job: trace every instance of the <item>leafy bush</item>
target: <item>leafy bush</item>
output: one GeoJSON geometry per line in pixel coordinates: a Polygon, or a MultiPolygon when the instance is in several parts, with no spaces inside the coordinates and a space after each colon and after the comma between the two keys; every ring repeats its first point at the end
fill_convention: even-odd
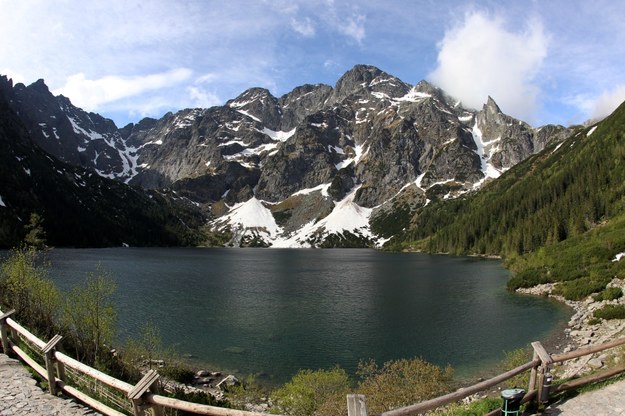
{"type": "MultiPolygon", "coordinates": [[[[532,352],[531,348],[520,348],[515,350],[505,352],[505,358],[503,363],[504,371],[509,371],[532,360],[532,352]]],[[[519,387],[520,388],[526,388],[529,382],[530,373],[526,371],[506,381],[506,385],[513,388],[519,387]]]]}
{"type": "Polygon", "coordinates": [[[85,282],[73,287],[66,299],[63,318],[66,336],[74,344],[77,359],[89,365],[99,365],[104,355],[105,345],[110,345],[115,340],[116,326],[116,311],[112,300],[112,296],[116,289],[116,284],[110,275],[101,269],[98,264],[95,272],[88,273],[85,282]]]}
{"type": "Polygon", "coordinates": [[[589,324],[587,325],[595,325],[601,323],[601,319],[593,317],[594,318],[589,319],[587,323],[589,324]]]}
{"type": "Polygon", "coordinates": [[[623,296],[623,293],[621,288],[615,287],[610,287],[605,289],[601,292],[593,297],[594,300],[600,302],[598,301],[609,300],[614,300],[619,298],[623,296]]]}
{"type": "Polygon", "coordinates": [[[287,384],[273,392],[272,397],[275,404],[274,411],[281,414],[296,416],[325,415],[347,414],[345,395],[350,391],[350,381],[348,375],[343,369],[336,367],[330,370],[300,370],[287,384]]]}
{"type": "Polygon", "coordinates": [[[594,317],[596,318],[608,320],[613,319],[625,319],[625,305],[606,305],[602,308],[594,311],[594,317]]]}
{"type": "Polygon", "coordinates": [[[159,369],[159,373],[163,376],[183,384],[191,384],[193,381],[195,376],[195,372],[188,366],[183,363],[177,362],[168,362],[165,366],[159,369]]]}
{"type": "Polygon", "coordinates": [[[602,291],[612,278],[608,277],[602,276],[597,278],[585,277],[569,281],[561,282],[554,288],[554,293],[561,295],[568,300],[581,300],[594,293],[602,291]]]}
{"type": "Polygon", "coordinates": [[[515,290],[519,288],[525,288],[535,286],[546,281],[543,270],[533,268],[531,269],[524,270],[516,274],[508,280],[507,284],[508,290],[515,290]]]}
{"type": "Polygon", "coordinates": [[[47,278],[47,269],[41,265],[42,252],[36,250],[32,248],[22,248],[12,251],[0,268],[0,294],[6,306],[15,309],[21,323],[45,338],[53,336],[58,327],[56,323],[61,303],[60,293],[52,281],[47,278]]]}
{"type": "Polygon", "coordinates": [[[361,380],[358,387],[358,392],[366,396],[368,409],[371,414],[375,414],[412,404],[442,395],[450,391],[453,374],[452,367],[443,368],[427,362],[420,358],[388,361],[381,368],[372,360],[360,363],[359,368],[357,372],[361,380]]]}
{"type": "Polygon", "coordinates": [[[256,380],[255,375],[248,375],[242,382],[241,384],[236,384],[227,388],[226,393],[226,397],[229,403],[232,407],[237,409],[246,410],[246,404],[258,404],[265,403],[268,396],[267,392],[256,380]]]}

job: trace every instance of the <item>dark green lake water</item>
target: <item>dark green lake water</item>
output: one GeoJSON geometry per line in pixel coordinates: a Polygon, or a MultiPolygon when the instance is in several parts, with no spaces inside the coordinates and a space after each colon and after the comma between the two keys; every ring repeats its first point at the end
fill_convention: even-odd
{"type": "Polygon", "coordinates": [[[369,250],[207,249],[182,248],[118,248],[114,249],[55,249],[48,256],[51,263],[50,277],[64,290],[95,270],[98,263],[117,280],[116,300],[121,338],[140,329],[147,320],[159,327],[165,345],[174,345],[180,354],[190,354],[208,367],[241,374],[261,374],[268,382],[283,383],[302,368],[317,369],[338,365],[352,372],[361,359],[373,358],[381,363],[387,360],[419,356],[438,365],[452,364],[458,374],[473,377],[503,358],[503,353],[552,336],[570,316],[567,308],[548,300],[509,293],[504,288],[509,275],[499,261],[408,253],[388,253],[369,250]]]}

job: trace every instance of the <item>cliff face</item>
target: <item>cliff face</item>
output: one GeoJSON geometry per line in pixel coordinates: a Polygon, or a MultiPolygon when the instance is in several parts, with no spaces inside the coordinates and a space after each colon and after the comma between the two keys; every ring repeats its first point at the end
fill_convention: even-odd
{"type": "Polygon", "coordinates": [[[567,130],[557,125],[537,129],[504,114],[490,98],[480,111],[465,109],[442,91],[424,81],[412,86],[372,66],[358,65],[341,77],[333,88],[326,85],[304,85],[277,99],[266,89],[252,88],[220,107],[189,109],[167,114],[158,120],[149,119],[117,129],[111,121],[76,108],[65,97],[54,97],[41,81],[27,87],[20,84],[9,90],[12,108],[19,113],[36,143],[59,159],[94,170],[99,174],[148,189],[170,188],[222,218],[213,223],[214,230],[249,228],[245,221],[226,216],[247,202],[257,200],[275,219],[277,228],[264,239],[298,241],[296,245],[318,244],[328,234],[359,229],[364,240],[374,240],[367,226],[360,227],[322,225],[321,221],[341,206],[355,208],[366,223],[379,211],[387,212],[400,199],[413,208],[425,204],[430,197],[453,197],[474,189],[554,141],[565,139],[567,130]]]}

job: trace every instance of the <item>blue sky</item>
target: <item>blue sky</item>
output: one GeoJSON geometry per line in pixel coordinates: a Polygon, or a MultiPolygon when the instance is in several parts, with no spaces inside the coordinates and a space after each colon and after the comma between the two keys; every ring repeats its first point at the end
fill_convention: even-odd
{"type": "Polygon", "coordinates": [[[146,1],[0,0],[0,73],[27,84],[43,77],[53,93],[67,95],[75,105],[113,119],[119,127],[147,116],[155,117],[184,108],[221,105],[250,87],[266,87],[277,97],[304,83],[324,83],[334,86],[339,77],[356,64],[372,64],[412,85],[423,79],[435,83],[469,107],[480,108],[490,94],[505,112],[537,126],[548,123],[572,124],[607,115],[625,98],[625,2],[608,0],[497,1],[413,0],[314,0],[146,1]]]}

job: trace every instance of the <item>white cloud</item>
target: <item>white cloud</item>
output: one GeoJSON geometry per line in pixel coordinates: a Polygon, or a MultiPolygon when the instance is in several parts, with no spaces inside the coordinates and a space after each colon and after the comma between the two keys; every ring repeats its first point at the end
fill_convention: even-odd
{"type": "Polygon", "coordinates": [[[0,70],[0,74],[2,75],[6,75],[8,79],[12,79],[14,84],[27,82],[25,77],[20,73],[15,72],[8,68],[3,68],[5,69],[0,70]]]}
{"type": "Polygon", "coordinates": [[[98,109],[101,105],[124,98],[138,95],[148,91],[157,90],[187,80],[193,72],[186,68],[178,68],[166,72],[132,77],[108,76],[93,80],[87,79],[83,72],[67,77],[65,85],[53,91],[55,95],[61,94],[71,98],[73,104],[91,111],[98,109]]]}
{"type": "Polygon", "coordinates": [[[366,20],[366,16],[359,14],[357,15],[353,15],[349,17],[343,22],[339,23],[338,30],[345,35],[354,39],[359,43],[363,41],[366,36],[365,24],[366,20]]]}
{"type": "Polygon", "coordinates": [[[593,103],[590,114],[591,119],[600,119],[605,117],[612,113],[617,107],[625,101],[625,85],[621,84],[611,91],[607,91],[600,95],[593,103]]]}
{"type": "Polygon", "coordinates": [[[206,108],[222,104],[222,102],[217,95],[213,93],[200,88],[195,86],[190,86],[185,89],[191,100],[193,107],[202,108],[206,108]]]}
{"type": "Polygon", "coordinates": [[[211,83],[215,81],[218,77],[218,74],[211,72],[212,73],[207,73],[199,77],[194,82],[198,84],[203,83],[211,83]]]}
{"type": "Polygon", "coordinates": [[[315,27],[311,19],[307,17],[300,20],[293,17],[291,19],[291,27],[298,33],[305,37],[309,38],[314,37],[316,32],[315,27]]]}
{"type": "Polygon", "coordinates": [[[524,31],[517,33],[507,30],[503,19],[497,16],[493,17],[481,12],[466,13],[463,22],[445,33],[443,40],[438,45],[438,66],[429,76],[432,82],[462,101],[464,105],[479,109],[486,101],[490,94],[505,112],[525,120],[533,119],[538,109],[539,88],[535,83],[535,79],[547,54],[549,38],[544,32],[541,23],[536,20],[530,20],[524,31]]]}

